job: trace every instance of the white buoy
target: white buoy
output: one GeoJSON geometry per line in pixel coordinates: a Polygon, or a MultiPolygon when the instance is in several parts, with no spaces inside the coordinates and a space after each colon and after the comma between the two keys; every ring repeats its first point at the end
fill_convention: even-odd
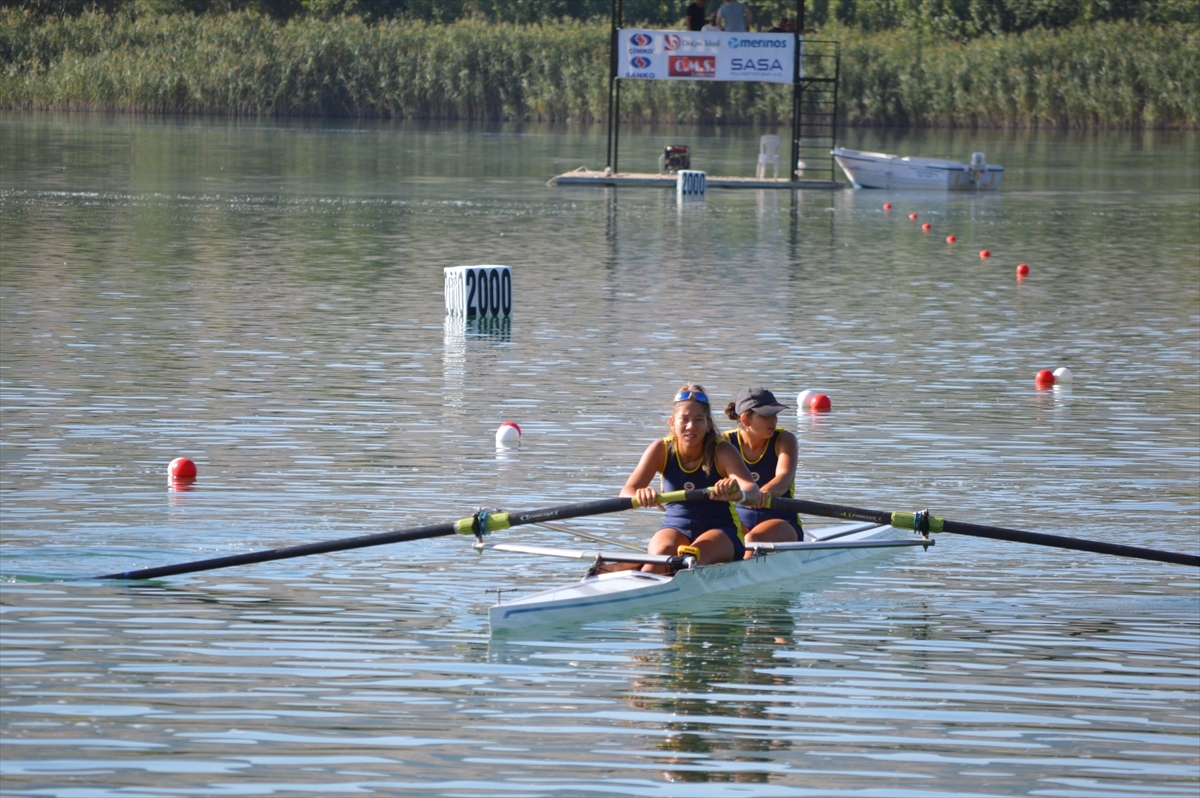
{"type": "Polygon", "coordinates": [[[816,392],[811,390],[804,390],[797,395],[796,402],[796,409],[798,414],[801,413],[806,412],[810,409],[809,404],[812,396],[816,395],[816,392]]]}
{"type": "Polygon", "coordinates": [[[1055,378],[1056,384],[1063,383],[1070,383],[1073,377],[1072,373],[1066,366],[1055,369],[1053,372],[1055,378]]]}
{"type": "Polygon", "coordinates": [[[497,430],[495,436],[496,445],[499,447],[515,447],[519,445],[521,434],[520,428],[515,422],[509,421],[505,421],[497,430]]]}

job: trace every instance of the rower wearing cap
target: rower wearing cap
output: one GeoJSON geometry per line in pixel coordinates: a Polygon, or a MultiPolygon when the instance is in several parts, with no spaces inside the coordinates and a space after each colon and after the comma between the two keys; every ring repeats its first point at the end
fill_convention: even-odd
{"type": "Polygon", "coordinates": [[[668,422],[669,436],[651,442],[619,494],[624,497],[635,497],[642,508],[657,505],[658,493],[650,484],[655,474],[661,474],[662,492],[690,489],[713,489],[710,499],[668,504],[662,528],[651,538],[647,551],[652,554],[676,555],[683,546],[702,565],[739,559],[744,556],[743,531],[737,511],[731,501],[741,493],[750,501],[757,501],[759,491],[736,449],[722,438],[715,424],[706,392],[701,385],[687,384],[675,395],[672,413],[668,422]]]}
{"type": "Polygon", "coordinates": [[[777,426],[777,415],[788,407],[776,400],[772,392],[761,386],[752,386],[742,390],[726,408],[726,416],[738,423],[738,428],[725,433],[725,437],[738,451],[761,493],[757,501],[744,500],[737,507],[740,520],[746,530],[745,543],[802,541],[804,536],[798,514],[761,507],[768,497],[793,497],[798,446],[795,435],[777,426]]]}

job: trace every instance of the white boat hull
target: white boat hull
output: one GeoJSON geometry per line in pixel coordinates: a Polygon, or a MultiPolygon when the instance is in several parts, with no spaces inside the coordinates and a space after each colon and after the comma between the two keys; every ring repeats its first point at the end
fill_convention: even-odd
{"type": "Polygon", "coordinates": [[[830,542],[772,552],[745,560],[681,570],[671,576],[637,571],[621,571],[586,577],[580,582],[498,604],[490,608],[489,619],[493,633],[539,625],[584,621],[605,616],[630,613],[697,599],[701,597],[786,580],[833,568],[888,551],[893,548],[866,548],[874,542],[912,541],[912,534],[886,526],[859,523],[823,529],[821,536],[830,542]]]}
{"type": "Polygon", "coordinates": [[[879,153],[836,148],[832,151],[835,160],[856,188],[968,190],[998,190],[1003,174],[1003,166],[983,163],[982,157],[970,164],[946,160],[906,157],[879,153]]]}

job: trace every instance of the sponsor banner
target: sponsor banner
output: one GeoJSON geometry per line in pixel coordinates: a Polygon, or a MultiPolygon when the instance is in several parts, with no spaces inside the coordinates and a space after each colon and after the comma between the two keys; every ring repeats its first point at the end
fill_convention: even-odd
{"type": "Polygon", "coordinates": [[[795,52],[795,36],[785,33],[750,33],[694,32],[666,30],[619,30],[618,35],[618,79],[750,81],[792,84],[795,52]]]}

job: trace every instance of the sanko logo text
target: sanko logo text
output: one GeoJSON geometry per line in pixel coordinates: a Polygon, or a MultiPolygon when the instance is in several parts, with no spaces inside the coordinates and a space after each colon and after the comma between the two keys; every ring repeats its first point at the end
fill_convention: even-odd
{"type": "Polygon", "coordinates": [[[651,59],[643,56],[639,56],[631,59],[630,63],[632,68],[638,70],[650,69],[652,63],[651,59]]]}
{"type": "Polygon", "coordinates": [[[632,36],[630,40],[632,45],[639,47],[647,47],[652,45],[653,39],[651,36],[644,33],[637,33],[632,36]]]}
{"type": "Polygon", "coordinates": [[[789,45],[789,41],[785,39],[771,38],[773,39],[739,39],[735,37],[731,37],[728,41],[730,49],[747,48],[771,48],[786,49],[789,45]]]}

